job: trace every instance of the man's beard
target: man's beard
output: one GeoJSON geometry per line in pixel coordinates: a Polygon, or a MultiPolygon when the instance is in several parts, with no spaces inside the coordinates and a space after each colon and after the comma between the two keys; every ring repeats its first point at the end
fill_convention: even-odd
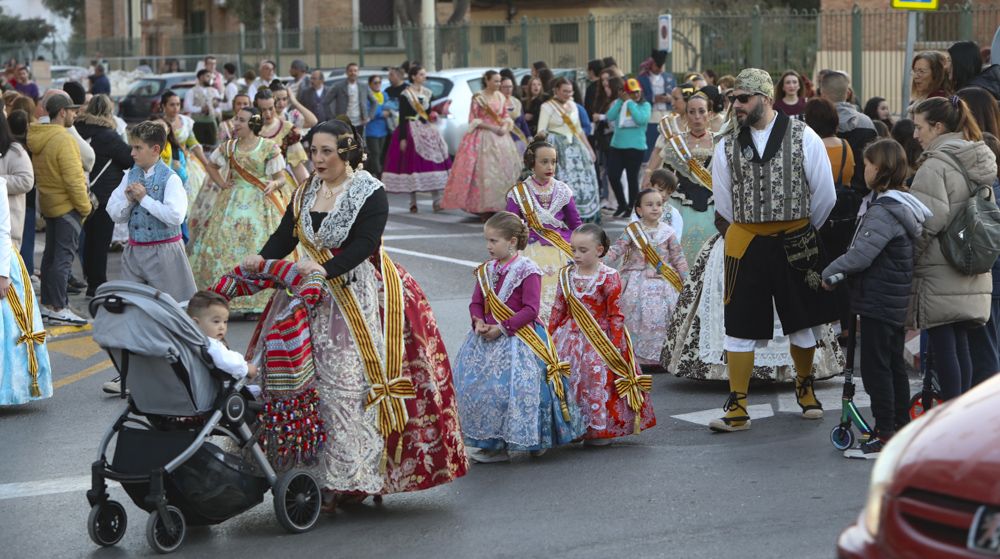
{"type": "Polygon", "coordinates": [[[764,107],[763,103],[758,103],[754,109],[741,118],[738,114],[737,116],[737,120],[740,126],[753,126],[759,122],[764,116],[764,107]]]}

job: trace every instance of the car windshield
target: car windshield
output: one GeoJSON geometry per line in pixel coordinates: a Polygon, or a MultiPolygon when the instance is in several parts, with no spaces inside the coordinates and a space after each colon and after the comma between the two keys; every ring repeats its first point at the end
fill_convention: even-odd
{"type": "Polygon", "coordinates": [[[453,85],[451,81],[447,79],[438,77],[429,77],[424,85],[432,91],[432,100],[437,100],[448,95],[451,90],[453,85]]]}
{"type": "Polygon", "coordinates": [[[146,97],[155,96],[160,94],[164,84],[164,81],[159,79],[140,79],[133,85],[128,94],[128,95],[133,96],[146,97]]]}

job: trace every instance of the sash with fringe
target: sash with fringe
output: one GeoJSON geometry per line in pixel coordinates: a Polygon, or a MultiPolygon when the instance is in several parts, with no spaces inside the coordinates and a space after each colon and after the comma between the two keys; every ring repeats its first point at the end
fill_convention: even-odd
{"type": "Polygon", "coordinates": [[[641,426],[641,412],[643,404],[643,393],[649,393],[652,387],[652,376],[637,373],[632,345],[627,329],[623,327],[626,346],[626,355],[622,355],[601,328],[586,306],[577,296],[573,287],[571,277],[572,266],[566,266],[560,270],[560,285],[568,305],[572,317],[610,370],[618,377],[614,382],[615,388],[619,397],[625,400],[628,406],[635,414],[634,433],[639,434],[641,426]]]}
{"type": "Polygon", "coordinates": [[[12,250],[16,258],[16,263],[19,267],[25,296],[23,302],[12,283],[7,287],[6,300],[9,304],[18,326],[22,333],[16,340],[16,345],[25,344],[31,381],[30,390],[30,395],[37,398],[41,396],[41,392],[38,382],[39,367],[35,345],[44,345],[46,337],[46,330],[35,331],[33,323],[33,311],[35,302],[29,275],[21,257],[17,250],[12,250]]]}
{"type": "Polygon", "coordinates": [[[583,137],[579,129],[572,120],[571,116],[564,110],[560,104],[553,99],[548,101],[554,108],[561,118],[563,123],[570,129],[574,137],[579,140],[583,137]]]}
{"type": "MultiPolygon", "coordinates": [[[[554,393],[559,402],[560,408],[565,421],[571,421],[565,390],[562,377],[570,378],[571,370],[569,363],[560,360],[551,336],[546,334],[544,341],[530,323],[517,329],[515,335],[529,347],[538,359],[546,364],[546,382],[550,383],[554,393]]],[[[477,268],[475,273],[486,302],[486,310],[500,322],[511,319],[515,313],[497,295],[488,276],[487,264],[482,264],[477,268]]]]}
{"type": "Polygon", "coordinates": [[[625,232],[642,253],[647,263],[652,266],[655,270],[679,292],[683,290],[683,283],[679,274],[671,267],[662,260],[643,230],[639,222],[632,222],[626,227],[625,232]]]}
{"type": "MultiPolygon", "coordinates": [[[[473,98],[487,114],[494,123],[499,126],[503,126],[503,120],[492,108],[489,103],[481,93],[476,93],[473,98]]],[[[529,143],[522,131],[515,126],[513,126],[510,131],[521,141],[527,145],[529,143]]]]}

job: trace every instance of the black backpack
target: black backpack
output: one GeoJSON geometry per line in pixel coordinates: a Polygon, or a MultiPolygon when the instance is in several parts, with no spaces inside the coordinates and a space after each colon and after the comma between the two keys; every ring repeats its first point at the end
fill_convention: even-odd
{"type": "Polygon", "coordinates": [[[961,173],[971,193],[970,198],[951,217],[949,224],[939,235],[942,252],[950,264],[961,273],[968,276],[979,275],[990,271],[1000,255],[1000,209],[997,205],[991,185],[975,185],[962,164],[951,152],[937,152],[944,154],[947,158],[938,157],[958,169],[961,173]]]}

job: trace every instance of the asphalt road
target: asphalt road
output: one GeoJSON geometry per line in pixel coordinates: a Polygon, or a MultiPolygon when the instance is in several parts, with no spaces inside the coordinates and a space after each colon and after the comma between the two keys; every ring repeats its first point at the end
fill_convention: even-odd
{"type": "MultiPolygon", "coordinates": [[[[819,395],[829,411],[821,422],[800,419],[791,386],[752,386],[750,403],[772,410],[755,418],[750,432],[712,435],[702,424],[717,413],[729,392],[725,383],[697,382],[657,374],[652,393],[659,426],[606,448],[567,447],[538,458],[519,457],[507,464],[474,465],[467,476],[445,486],[414,494],[388,496],[380,506],[368,503],[324,518],[313,532],[291,537],[277,525],[269,496],[257,508],[215,527],[191,529],[178,557],[280,557],[530,558],[534,557],[823,558],[834,556],[837,535],[856,518],[863,504],[871,462],[844,460],[827,438],[839,415],[840,380],[819,383],[819,395]]],[[[48,342],[57,387],[53,398],[25,406],[0,409],[0,439],[5,444],[0,469],[0,556],[15,558],[152,556],[144,536],[146,517],[117,486],[111,494],[126,506],[130,522],[124,539],[116,548],[98,549],[86,535],[88,472],[102,434],[124,403],[101,392],[100,384],[114,375],[109,360],[85,332],[60,332],[48,342]]],[[[454,356],[468,328],[467,306],[473,286],[472,267],[486,257],[479,221],[454,212],[431,214],[429,200],[422,200],[420,215],[407,214],[404,198],[395,198],[385,243],[393,256],[415,276],[429,297],[449,351],[454,356]]],[[[230,345],[242,351],[251,335],[252,323],[236,322],[230,325],[230,345]]],[[[608,232],[619,233],[624,222],[615,222],[608,232]]],[[[74,304],[80,312],[86,307],[79,298],[74,304]]]]}

